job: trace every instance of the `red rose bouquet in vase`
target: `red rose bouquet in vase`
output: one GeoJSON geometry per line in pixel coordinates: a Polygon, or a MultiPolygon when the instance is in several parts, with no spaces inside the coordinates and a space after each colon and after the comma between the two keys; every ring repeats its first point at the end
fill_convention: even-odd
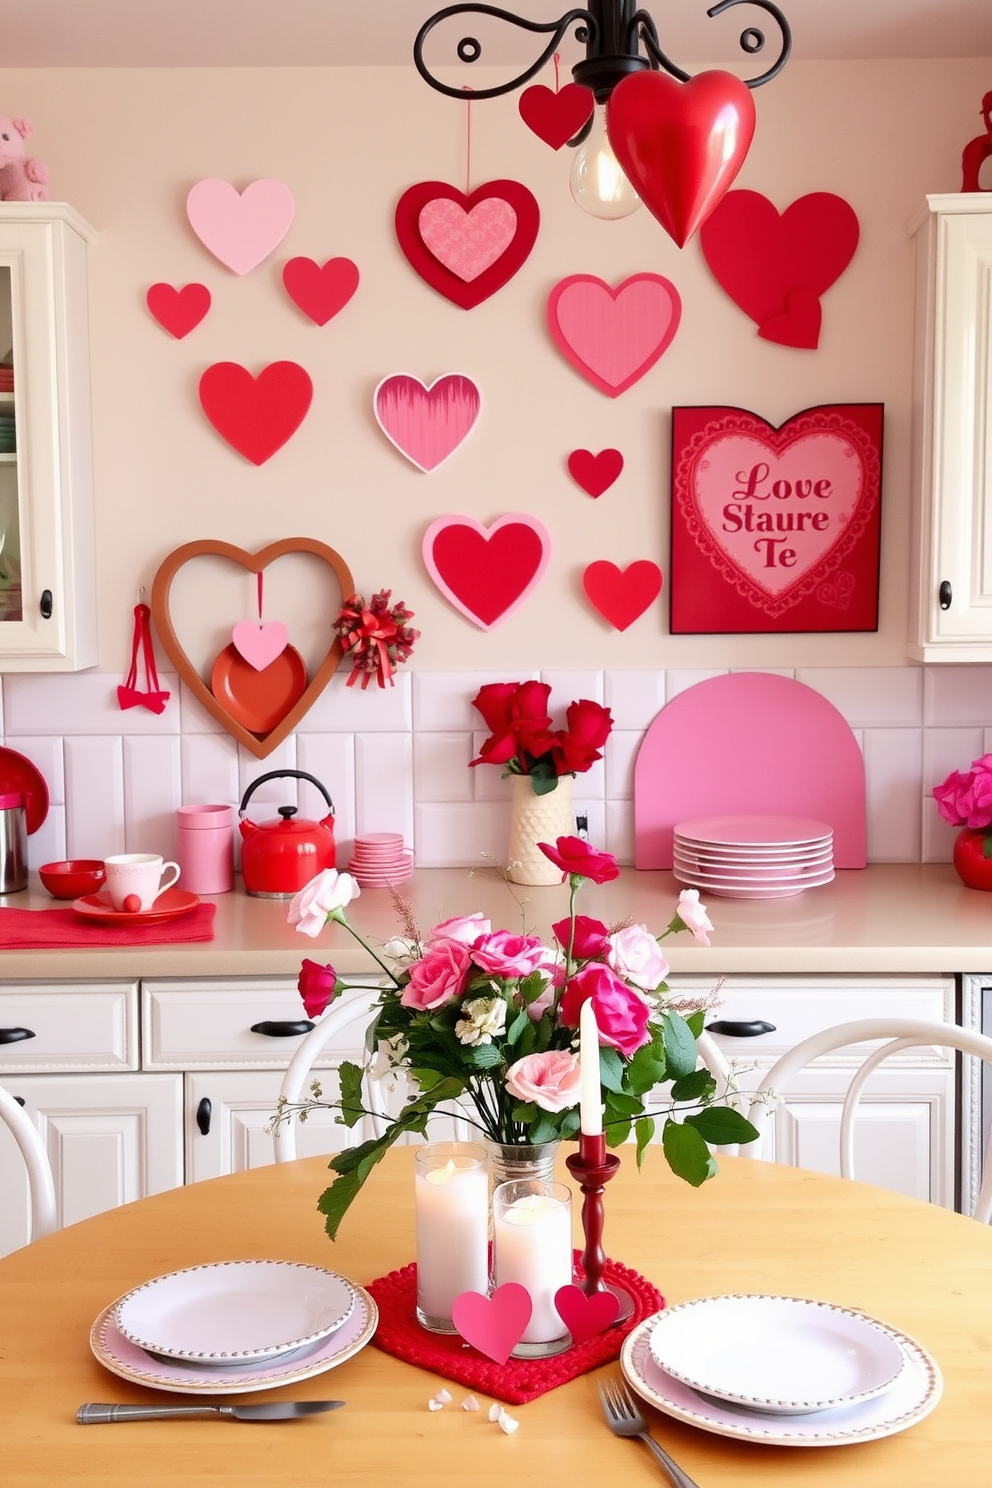
{"type": "Polygon", "coordinates": [[[514,883],[537,885],[559,882],[559,875],[537,844],[575,833],[570,783],[576,773],[585,772],[599,759],[613,723],[609,710],[588,699],[573,701],[566,711],[566,728],[554,730],[548,708],[550,685],[534,681],[523,683],[500,683],[483,685],[473,702],[491,732],[471,766],[486,763],[504,765],[504,777],[511,777],[511,815],[507,874],[514,883]]]}

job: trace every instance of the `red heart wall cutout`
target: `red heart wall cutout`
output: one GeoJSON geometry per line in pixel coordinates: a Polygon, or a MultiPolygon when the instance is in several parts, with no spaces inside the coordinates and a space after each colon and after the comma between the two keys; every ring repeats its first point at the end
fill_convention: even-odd
{"type": "Polygon", "coordinates": [[[525,89],[520,95],[518,107],[521,118],[535,134],[554,149],[558,150],[576,135],[591,116],[594,108],[594,96],[591,90],[573,82],[566,85],[557,92],[543,85],[534,85],[525,89]]]}
{"type": "Polygon", "coordinates": [[[542,577],[550,558],[550,536],[539,520],[524,514],[507,514],[487,528],[468,516],[443,516],[430,525],[423,539],[423,559],[432,579],[447,599],[471,621],[486,631],[508,616],[527,596],[542,577]]]}
{"type": "Polygon", "coordinates": [[[662,575],[658,566],[649,560],[637,560],[623,570],[608,560],[599,560],[588,565],[583,574],[583,587],[593,607],[618,630],[624,631],[643,613],[657,597],[662,588],[662,575]]]}
{"type": "Polygon", "coordinates": [[[681,315],[681,299],[674,285],[662,276],[642,272],[627,278],[614,289],[601,279],[591,275],[572,275],[556,284],[549,297],[547,312],[550,333],[563,354],[583,376],[612,398],[616,397],[635,383],[658,361],[676,335],[681,315]]]}
{"type": "Polygon", "coordinates": [[[245,368],[237,363],[221,362],[208,367],[199,381],[199,398],[205,414],[218,433],[236,450],[254,464],[260,465],[270,458],[293,434],[304,418],[312,399],[312,382],[306,371],[295,362],[281,361],[267,365],[256,378],[245,368]]]}
{"type": "Polygon", "coordinates": [[[525,1287],[515,1282],[507,1282],[495,1290],[490,1297],[474,1292],[466,1292],[455,1298],[452,1309],[452,1321],[459,1334],[471,1345],[498,1364],[505,1364],[514,1348],[521,1340],[532,1315],[532,1301],[525,1287]]]}
{"type": "Polygon", "coordinates": [[[623,469],[623,456],[617,449],[609,448],[596,454],[584,449],[575,450],[568,456],[567,465],[569,472],[578,485],[591,497],[598,498],[616,481],[623,469]]]}
{"type": "MultiPolygon", "coordinates": [[[[494,180],[467,194],[445,183],[436,181],[421,182],[408,189],[401,197],[395,212],[395,230],[401,249],[416,272],[430,286],[463,309],[471,309],[497,291],[516,273],[531,251],[539,229],[540,213],[536,199],[524,185],[510,180],[494,180]],[[424,242],[420,225],[421,212],[429,203],[439,200],[452,201],[468,216],[477,204],[494,198],[508,205],[515,217],[515,229],[505,249],[476,276],[467,281],[440,260],[424,242]]],[[[470,222],[465,231],[472,233],[470,222]]]]}
{"type": "Polygon", "coordinates": [[[347,304],[357,290],[360,275],[357,265],[350,258],[340,257],[330,259],[321,266],[307,256],[291,258],[283,268],[284,287],[292,300],[316,325],[323,326],[347,304]]]}
{"type": "Polygon", "coordinates": [[[627,76],[615,87],[607,105],[607,134],[619,163],[647,207],[681,248],[719,203],[736,176],[749,150],[755,124],[755,110],[750,91],[740,79],[721,71],[704,71],[683,84],[661,72],[645,71],[627,76]]]}
{"type": "Polygon", "coordinates": [[[769,199],[757,192],[741,190],[728,193],[701,229],[700,242],[708,267],[727,294],[759,327],[761,337],[786,345],[814,349],[818,343],[820,324],[819,297],[838,279],[851,262],[859,240],[859,223],[855,211],[844,199],[831,193],[811,193],[794,201],[780,214],[769,199]]]}
{"type": "Polygon", "coordinates": [[[203,320],[211,305],[211,295],[206,286],[198,283],[190,283],[178,289],[167,283],[156,283],[147,290],[146,301],[150,313],[160,325],[178,339],[183,338],[203,320]]]}
{"type": "Polygon", "coordinates": [[[578,1286],[570,1285],[559,1288],[555,1295],[555,1308],[571,1334],[573,1346],[577,1346],[604,1331],[617,1320],[620,1310],[620,1298],[613,1292],[595,1293],[588,1297],[578,1286]]]}

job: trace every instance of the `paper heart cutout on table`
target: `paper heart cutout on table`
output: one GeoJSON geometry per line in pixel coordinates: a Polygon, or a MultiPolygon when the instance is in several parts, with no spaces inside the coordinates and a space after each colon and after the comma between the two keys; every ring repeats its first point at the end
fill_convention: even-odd
{"type": "Polygon", "coordinates": [[[624,462],[622,454],[617,449],[609,448],[595,454],[585,449],[574,450],[568,457],[567,467],[573,479],[590,497],[599,498],[617,479],[622,471],[624,462]]]}
{"type": "Polygon", "coordinates": [[[196,183],[188,193],[186,205],[187,215],[194,232],[206,248],[223,264],[239,276],[249,272],[278,246],[291,225],[295,208],[293,194],[285,184],[273,179],[263,178],[252,182],[241,194],[229,182],[216,178],[209,178],[196,183]]]}
{"type": "Polygon", "coordinates": [[[531,131],[556,151],[576,136],[592,115],[595,104],[592,90],[573,82],[566,85],[557,92],[543,85],[534,85],[524,89],[519,98],[518,105],[520,116],[531,131]]]}
{"type": "Polygon", "coordinates": [[[522,184],[507,178],[486,183],[467,194],[443,182],[429,181],[416,184],[403,193],[396,207],[395,230],[401,249],[415,271],[428,285],[463,309],[471,309],[493,294],[513,276],[527,258],[535,242],[540,222],[540,211],[534,195],[522,184]],[[420,225],[422,212],[431,202],[444,201],[455,203],[468,220],[467,233],[472,236],[471,215],[476,205],[489,200],[501,202],[512,210],[515,217],[515,230],[503,251],[471,280],[466,280],[435,255],[422,238],[420,225]]]}
{"type": "Polygon", "coordinates": [[[263,671],[284,652],[289,640],[288,629],[281,621],[271,621],[261,625],[242,620],[233,627],[232,642],[238,653],[257,671],[263,671]]]}
{"type": "Polygon", "coordinates": [[[577,1346],[604,1331],[619,1319],[620,1299],[614,1292],[597,1292],[588,1297],[577,1285],[565,1285],[555,1292],[555,1308],[571,1335],[573,1346],[577,1346]]]}
{"type": "Polygon", "coordinates": [[[500,258],[510,245],[516,231],[516,213],[508,201],[491,197],[479,202],[468,211],[455,201],[445,198],[437,198],[427,203],[419,213],[418,226],[422,241],[444,267],[469,284],[500,258]]]}
{"type": "Polygon", "coordinates": [[[636,560],[623,570],[609,560],[598,560],[587,566],[583,574],[583,588],[593,607],[619,631],[625,630],[648,609],[661,591],[663,579],[659,566],[650,560],[636,560]]]}
{"type": "Polygon", "coordinates": [[[607,105],[607,134],[616,158],[639,196],[680,248],[684,245],[720,202],[736,176],[749,150],[755,124],[755,106],[749,88],[737,77],[719,70],[700,73],[682,83],[662,72],[646,71],[628,75],[614,88],[607,105]]]}
{"type": "Polygon", "coordinates": [[[613,288],[596,276],[581,274],[567,277],[554,287],[548,299],[547,315],[550,332],[561,352],[581,374],[607,395],[615,398],[641,378],[658,361],[676,335],[681,315],[681,299],[675,286],[663,276],[639,272],[613,288]]]}
{"type": "Polygon", "coordinates": [[[283,361],[269,364],[256,377],[240,364],[227,362],[213,364],[202,374],[199,385],[200,403],[209,421],[225,441],[255,465],[262,465],[292,436],[307,413],[312,397],[312,382],[306,371],[295,362],[283,361]]]}
{"type": "Polygon", "coordinates": [[[792,202],[781,214],[769,199],[755,191],[729,191],[700,231],[700,244],[709,269],[727,294],[759,327],[759,336],[782,344],[811,349],[819,343],[820,315],[819,297],[841,276],[850,263],[858,245],[860,230],[857,215],[846,200],[829,192],[811,193],[792,202]]]}
{"type": "Polygon", "coordinates": [[[459,447],[474,426],[481,407],[481,398],[477,387],[471,379],[459,374],[444,375],[428,385],[411,375],[395,374],[383,379],[376,388],[374,396],[375,417],[386,437],[404,456],[425,473],[433,471],[459,447]]]}
{"type": "Polygon", "coordinates": [[[551,542],[547,530],[537,519],[525,514],[507,514],[486,527],[470,516],[445,515],[432,523],[425,534],[422,547],[424,561],[431,578],[447,599],[465,616],[485,631],[504,619],[523,602],[542,577],[550,558],[551,542]]]}
{"type": "Polygon", "coordinates": [[[463,1339],[497,1364],[505,1364],[525,1332],[533,1311],[531,1299],[525,1287],[514,1281],[498,1286],[489,1298],[478,1292],[467,1291],[455,1298],[452,1308],[452,1322],[463,1339]]]}
{"type": "Polygon", "coordinates": [[[290,734],[312,706],[336,670],[343,654],[341,644],[331,628],[343,600],[355,592],[352,573],[340,555],[321,541],[308,538],[288,538],[269,545],[253,553],[222,541],[200,540],[186,544],[172,552],[160,566],[152,583],[151,614],[162,645],[191,694],[222,727],[259,759],[267,756],[290,734]],[[227,559],[250,573],[259,574],[278,558],[295,553],[311,555],[327,566],[334,580],[327,607],[330,644],[301,697],[274,728],[263,735],[252,733],[235,720],[209,689],[190,660],[176,633],[170,610],[170,592],[175,575],[188,563],[200,557],[227,559]]]}
{"type": "Polygon", "coordinates": [[[147,291],[146,302],[148,309],[159,325],[178,339],[182,339],[203,320],[211,305],[211,296],[207,287],[199,283],[189,283],[178,289],[168,283],[160,282],[152,285],[147,291]]]}
{"type": "Polygon", "coordinates": [[[338,257],[327,260],[322,266],[306,256],[299,256],[288,260],[283,269],[283,284],[291,299],[316,325],[323,326],[347,304],[357,290],[360,276],[357,265],[348,257],[338,257]]]}

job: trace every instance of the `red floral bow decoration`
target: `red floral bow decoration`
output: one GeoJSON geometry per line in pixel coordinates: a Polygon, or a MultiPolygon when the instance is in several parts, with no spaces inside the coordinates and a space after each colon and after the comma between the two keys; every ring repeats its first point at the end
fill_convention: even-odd
{"type": "Polygon", "coordinates": [[[401,601],[390,608],[391,589],[375,592],[368,604],[360,594],[354,594],[345,602],[335,622],[335,629],[346,653],[351,652],[353,669],[346,685],[351,686],[360,678],[363,691],[374,675],[381,688],[385,687],[387,679],[392,686],[395,668],[407,660],[420,633],[405,622],[414,617],[401,601]]]}

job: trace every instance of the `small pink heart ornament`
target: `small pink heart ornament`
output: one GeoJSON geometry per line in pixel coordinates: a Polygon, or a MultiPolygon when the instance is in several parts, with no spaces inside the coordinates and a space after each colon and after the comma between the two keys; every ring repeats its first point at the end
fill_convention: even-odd
{"type": "Polygon", "coordinates": [[[261,625],[246,621],[235,623],[232,635],[233,645],[240,655],[257,671],[263,671],[281,655],[288,645],[288,630],[283,622],[271,621],[261,625]]]}
{"type": "Polygon", "coordinates": [[[604,1331],[618,1320],[620,1309],[620,1299],[612,1292],[595,1293],[588,1297],[577,1285],[568,1285],[558,1289],[555,1295],[555,1308],[571,1335],[573,1344],[577,1346],[604,1331]]]}
{"type": "Polygon", "coordinates": [[[439,262],[463,281],[471,283],[500,258],[512,242],[517,229],[517,215],[510,203],[500,198],[490,197],[478,202],[468,213],[458,202],[445,198],[434,198],[422,208],[418,221],[421,240],[439,262]]]}
{"type": "Polygon", "coordinates": [[[455,1299],[452,1309],[452,1321],[460,1336],[473,1347],[498,1364],[505,1364],[516,1346],[520,1343],[532,1315],[532,1301],[525,1287],[515,1282],[508,1282],[497,1288],[490,1297],[471,1291],[463,1293],[455,1299]]]}
{"type": "Polygon", "coordinates": [[[187,195],[186,210],[191,227],[204,246],[222,263],[240,276],[254,268],[275,249],[285,236],[293,219],[295,204],[292,192],[283,182],[266,178],[253,181],[241,194],[229,182],[210,177],[195,184],[187,195]]]}

